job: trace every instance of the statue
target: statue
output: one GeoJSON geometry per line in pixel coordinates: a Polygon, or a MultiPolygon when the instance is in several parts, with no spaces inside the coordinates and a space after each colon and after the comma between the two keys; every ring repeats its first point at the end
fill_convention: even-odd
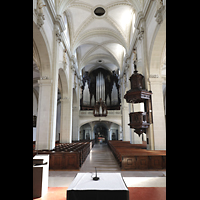
{"type": "Polygon", "coordinates": [[[40,16],[44,16],[43,13],[43,7],[47,5],[45,5],[43,4],[43,0],[39,0],[37,1],[38,11],[38,15],[40,16]]]}
{"type": "Polygon", "coordinates": [[[65,49],[63,55],[63,61],[66,65],[67,64],[67,60],[66,55],[67,49],[65,49]]]}
{"type": "Polygon", "coordinates": [[[134,64],[137,60],[137,53],[136,49],[133,49],[133,53],[134,53],[133,58],[133,62],[134,64]]]}
{"type": "Polygon", "coordinates": [[[158,11],[163,5],[163,0],[157,0],[157,3],[156,1],[157,4],[156,3],[157,8],[158,11]]]}
{"type": "Polygon", "coordinates": [[[133,57],[134,71],[137,71],[136,60],[137,62],[137,53],[136,49],[133,49],[134,56],[133,57]]]}
{"type": "Polygon", "coordinates": [[[47,5],[45,5],[43,4],[43,0],[38,0],[37,3],[37,9],[35,9],[35,12],[37,16],[37,26],[39,30],[44,23],[45,18],[43,12],[43,7],[47,5]]]}

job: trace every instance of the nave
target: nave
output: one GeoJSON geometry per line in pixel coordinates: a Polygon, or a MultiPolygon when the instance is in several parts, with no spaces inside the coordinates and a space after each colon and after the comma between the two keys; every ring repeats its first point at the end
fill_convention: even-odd
{"type": "Polygon", "coordinates": [[[108,144],[95,144],[87,158],[82,166],[80,170],[80,172],[93,172],[96,166],[99,172],[113,172],[120,171],[120,168],[117,162],[112,153],[107,145],[108,144]]]}
{"type": "Polygon", "coordinates": [[[158,200],[166,200],[166,170],[149,171],[145,170],[141,171],[121,171],[116,160],[113,155],[111,151],[106,144],[95,144],[80,170],[74,171],[64,171],[50,170],[49,172],[48,189],[48,193],[44,197],[35,199],[40,200],[54,200],[52,199],[61,200],[66,200],[66,191],[69,186],[75,177],[77,173],[94,173],[94,167],[97,167],[98,172],[104,172],[115,173],[120,172],[129,190],[130,200],[143,200],[147,199],[158,200]]]}
{"type": "Polygon", "coordinates": [[[58,199],[66,200],[66,191],[77,173],[93,173],[96,166],[98,171],[104,173],[109,172],[113,173],[120,172],[130,191],[130,199],[148,199],[160,200],[165,199],[166,185],[166,153],[160,151],[166,151],[166,0],[108,0],[104,1],[92,0],[33,0],[33,78],[33,117],[33,154],[49,154],[49,169],[46,174],[48,181],[49,192],[41,199],[45,200],[58,199]],[[109,147],[103,144],[97,144],[91,149],[91,141],[97,142],[99,140],[107,142],[109,147]],[[146,143],[146,148],[137,149],[144,143],[146,143]],[[124,144],[118,145],[118,141],[124,144]],[[100,9],[100,14],[96,11],[100,9]]]}

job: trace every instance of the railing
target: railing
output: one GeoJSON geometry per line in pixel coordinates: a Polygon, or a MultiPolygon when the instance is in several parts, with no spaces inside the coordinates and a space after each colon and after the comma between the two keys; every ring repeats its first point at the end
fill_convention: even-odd
{"type": "MultiPolygon", "coordinates": [[[[119,110],[108,110],[108,112],[107,116],[112,116],[113,115],[114,116],[119,115],[117,116],[121,116],[121,111],[119,110]]],[[[79,116],[93,116],[93,111],[92,110],[90,111],[79,111],[79,116]]]]}

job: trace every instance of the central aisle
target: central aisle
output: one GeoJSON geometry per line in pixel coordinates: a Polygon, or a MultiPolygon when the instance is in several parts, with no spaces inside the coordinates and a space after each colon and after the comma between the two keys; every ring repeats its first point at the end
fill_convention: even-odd
{"type": "Polygon", "coordinates": [[[80,170],[80,172],[94,172],[96,166],[98,172],[113,172],[120,171],[120,168],[116,160],[111,151],[107,145],[108,144],[95,144],[90,153],[86,159],[80,170]]]}

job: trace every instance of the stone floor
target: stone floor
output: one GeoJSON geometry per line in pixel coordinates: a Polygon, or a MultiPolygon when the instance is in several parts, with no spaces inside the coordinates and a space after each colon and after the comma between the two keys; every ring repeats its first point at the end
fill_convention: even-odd
{"type": "Polygon", "coordinates": [[[107,145],[108,144],[95,144],[90,153],[86,159],[80,170],[80,172],[93,172],[96,166],[99,172],[113,172],[120,171],[120,168],[115,158],[107,145]]]}

